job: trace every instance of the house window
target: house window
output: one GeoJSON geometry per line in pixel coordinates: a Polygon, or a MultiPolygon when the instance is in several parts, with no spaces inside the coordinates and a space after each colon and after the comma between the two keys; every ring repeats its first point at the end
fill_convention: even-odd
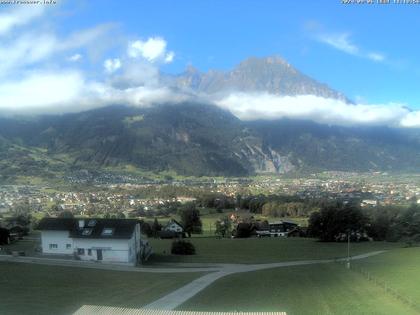
{"type": "Polygon", "coordinates": [[[58,245],[56,244],[49,244],[49,249],[57,249],[58,247],[58,245]]]}
{"type": "Polygon", "coordinates": [[[88,249],[88,255],[91,256],[92,254],[92,250],[90,249],[88,249]]]}
{"type": "Polygon", "coordinates": [[[84,236],[88,236],[92,234],[93,229],[91,228],[84,228],[82,232],[83,237],[84,236]]]}
{"type": "Polygon", "coordinates": [[[114,232],[114,228],[104,228],[102,231],[102,235],[105,236],[112,236],[114,232]]]}
{"type": "Polygon", "coordinates": [[[71,249],[72,245],[71,247],[71,244],[66,244],[66,249],[71,249]]]}
{"type": "Polygon", "coordinates": [[[84,255],[85,253],[85,252],[84,248],[78,248],[77,250],[77,254],[80,255],[84,255]]]}

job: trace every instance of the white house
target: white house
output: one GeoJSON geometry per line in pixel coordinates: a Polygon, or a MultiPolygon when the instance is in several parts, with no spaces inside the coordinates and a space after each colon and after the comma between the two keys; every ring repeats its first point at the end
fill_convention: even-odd
{"type": "Polygon", "coordinates": [[[168,231],[179,233],[183,233],[184,231],[184,229],[182,225],[177,221],[173,219],[171,219],[166,225],[163,229],[163,230],[168,231]]]}
{"type": "Polygon", "coordinates": [[[138,220],[124,219],[85,219],[63,218],[45,218],[40,221],[38,228],[41,232],[42,254],[53,254],[70,255],[79,260],[104,262],[113,263],[136,264],[146,258],[150,254],[151,249],[147,242],[141,239],[140,232],[140,224],[138,220]]]}
{"type": "Polygon", "coordinates": [[[159,233],[159,237],[162,238],[174,238],[185,237],[184,228],[180,223],[173,219],[171,219],[162,229],[159,233]]]}

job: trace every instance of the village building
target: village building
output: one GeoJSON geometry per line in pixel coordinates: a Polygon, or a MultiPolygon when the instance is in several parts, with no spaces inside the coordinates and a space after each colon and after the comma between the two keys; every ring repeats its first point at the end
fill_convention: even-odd
{"type": "Polygon", "coordinates": [[[55,218],[43,218],[39,223],[38,228],[41,232],[41,239],[42,253],[50,255],[66,255],[71,256],[78,260],[135,265],[146,259],[150,255],[151,249],[147,241],[141,238],[140,223],[138,220],[128,219],[105,219],[99,218],[95,219],[55,218]]]}
{"type": "Polygon", "coordinates": [[[168,221],[168,222],[162,229],[159,234],[160,239],[161,238],[168,238],[185,237],[185,231],[183,225],[174,219],[172,219],[168,221]]]}

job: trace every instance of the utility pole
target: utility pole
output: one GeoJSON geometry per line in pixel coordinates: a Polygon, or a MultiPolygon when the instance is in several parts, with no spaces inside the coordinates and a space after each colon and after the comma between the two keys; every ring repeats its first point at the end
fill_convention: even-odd
{"type": "Polygon", "coordinates": [[[351,265],[350,264],[350,230],[348,233],[347,250],[347,265],[346,263],[347,269],[350,269],[351,265]]]}

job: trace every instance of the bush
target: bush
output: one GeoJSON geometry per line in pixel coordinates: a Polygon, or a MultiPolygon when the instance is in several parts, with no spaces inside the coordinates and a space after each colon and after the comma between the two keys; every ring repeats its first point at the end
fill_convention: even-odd
{"type": "Polygon", "coordinates": [[[187,241],[179,240],[178,241],[174,241],[172,244],[171,251],[172,254],[177,255],[194,255],[195,253],[195,248],[193,244],[187,241]]]}

